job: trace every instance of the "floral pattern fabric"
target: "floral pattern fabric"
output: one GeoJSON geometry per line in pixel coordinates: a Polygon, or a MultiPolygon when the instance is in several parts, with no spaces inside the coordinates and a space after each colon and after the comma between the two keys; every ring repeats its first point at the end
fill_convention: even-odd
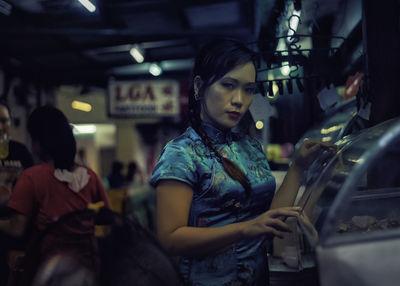
{"type": "MultiPolygon", "coordinates": [[[[170,142],[165,146],[155,167],[150,183],[155,187],[160,180],[177,180],[188,184],[193,190],[193,198],[188,221],[188,226],[199,227],[216,227],[252,219],[269,209],[275,189],[275,180],[271,173],[266,157],[258,141],[250,136],[229,131],[222,131],[207,123],[203,123],[203,128],[217,149],[223,155],[235,162],[246,174],[250,181],[252,188],[251,196],[247,196],[241,184],[234,180],[226,173],[214,154],[205,145],[198,134],[190,127],[180,136],[170,142]]],[[[183,257],[180,261],[180,270],[189,285],[221,286],[226,285],[267,285],[267,242],[262,238],[243,240],[228,246],[214,254],[201,257],[183,257]]]]}

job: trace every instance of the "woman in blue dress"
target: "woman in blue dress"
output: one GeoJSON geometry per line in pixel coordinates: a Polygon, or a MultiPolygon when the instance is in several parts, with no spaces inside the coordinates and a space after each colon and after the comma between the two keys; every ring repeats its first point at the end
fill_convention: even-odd
{"type": "Polygon", "coordinates": [[[222,286],[227,285],[268,285],[267,249],[271,240],[274,236],[280,237],[290,230],[284,218],[298,215],[300,208],[293,205],[304,172],[318,154],[321,143],[306,140],[292,164],[279,190],[275,194],[275,182],[260,144],[248,134],[233,131],[249,108],[256,90],[255,54],[241,43],[233,40],[218,40],[209,43],[201,49],[195,61],[193,83],[189,96],[189,107],[190,127],[181,135],[165,146],[155,167],[151,181],[157,192],[157,230],[160,241],[170,254],[180,257],[179,264],[180,270],[188,285],[222,286]]]}

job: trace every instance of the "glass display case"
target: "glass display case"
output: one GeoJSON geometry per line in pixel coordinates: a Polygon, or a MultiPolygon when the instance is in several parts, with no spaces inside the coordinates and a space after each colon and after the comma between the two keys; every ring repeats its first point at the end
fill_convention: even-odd
{"type": "Polygon", "coordinates": [[[400,252],[400,117],[344,137],[336,143],[338,150],[335,154],[324,152],[313,164],[307,174],[304,193],[299,202],[302,207],[302,212],[297,222],[296,239],[292,240],[294,252],[291,257],[296,260],[285,264],[299,270],[314,267],[318,270],[319,282],[321,286],[346,285],[397,285],[400,280],[399,262],[400,252]]]}
{"type": "Polygon", "coordinates": [[[321,121],[305,132],[296,145],[296,150],[299,149],[304,138],[311,138],[322,141],[328,141],[335,142],[351,132],[354,128],[352,127],[358,122],[353,122],[357,119],[355,117],[357,113],[357,103],[355,98],[344,101],[340,103],[335,107],[325,113],[321,121]]]}

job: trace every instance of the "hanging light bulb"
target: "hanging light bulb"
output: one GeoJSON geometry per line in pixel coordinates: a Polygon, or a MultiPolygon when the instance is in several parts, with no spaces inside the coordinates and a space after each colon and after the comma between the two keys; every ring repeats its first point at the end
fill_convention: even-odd
{"type": "Polygon", "coordinates": [[[96,11],[96,6],[88,0],[78,0],[78,2],[80,2],[88,11],[92,13],[96,11]]]}

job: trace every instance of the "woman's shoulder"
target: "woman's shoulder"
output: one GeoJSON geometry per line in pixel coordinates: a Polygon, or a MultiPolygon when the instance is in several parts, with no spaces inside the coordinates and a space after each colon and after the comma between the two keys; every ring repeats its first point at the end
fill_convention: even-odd
{"type": "Polygon", "coordinates": [[[258,139],[254,136],[247,134],[242,134],[241,138],[237,141],[240,146],[240,150],[244,152],[249,154],[250,158],[253,160],[265,159],[265,153],[263,149],[262,145],[259,139],[258,139]]]}
{"type": "Polygon", "coordinates": [[[165,161],[166,160],[170,161],[179,160],[185,160],[188,162],[192,162],[208,158],[212,155],[209,150],[204,144],[199,135],[190,127],[186,131],[179,136],[172,140],[167,143],[163,149],[160,155],[160,159],[165,161]]]}
{"type": "Polygon", "coordinates": [[[260,147],[261,145],[260,141],[253,135],[251,135],[240,130],[234,130],[236,131],[232,132],[232,139],[235,141],[243,142],[251,145],[254,146],[260,147]]]}
{"type": "Polygon", "coordinates": [[[201,143],[201,139],[200,137],[195,131],[192,127],[188,127],[182,134],[168,142],[165,147],[166,148],[185,148],[194,146],[195,144],[199,144],[201,143]]]}

